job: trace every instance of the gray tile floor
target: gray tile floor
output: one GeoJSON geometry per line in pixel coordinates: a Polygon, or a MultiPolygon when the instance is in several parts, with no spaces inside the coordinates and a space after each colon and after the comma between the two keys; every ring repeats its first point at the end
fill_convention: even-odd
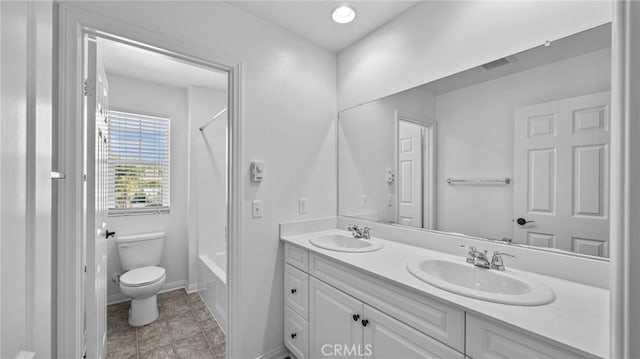
{"type": "Polygon", "coordinates": [[[173,358],[187,359],[221,359],[225,357],[225,347],[226,339],[224,334],[197,293],[187,294],[184,289],[158,294],[160,317],[152,323],[146,326],[136,328],[128,326],[128,318],[129,302],[114,304],[107,307],[107,325],[108,359],[122,359],[173,358]]]}

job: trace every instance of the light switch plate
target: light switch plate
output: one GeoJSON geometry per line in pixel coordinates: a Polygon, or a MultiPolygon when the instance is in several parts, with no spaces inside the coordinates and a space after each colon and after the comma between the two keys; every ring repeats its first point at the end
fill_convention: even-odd
{"type": "Polygon", "coordinates": [[[256,200],[252,201],[252,218],[261,218],[263,214],[262,203],[262,201],[260,200],[256,200]]]}
{"type": "Polygon", "coordinates": [[[307,202],[306,198],[299,198],[298,204],[299,206],[299,214],[306,214],[307,212],[307,202]]]}

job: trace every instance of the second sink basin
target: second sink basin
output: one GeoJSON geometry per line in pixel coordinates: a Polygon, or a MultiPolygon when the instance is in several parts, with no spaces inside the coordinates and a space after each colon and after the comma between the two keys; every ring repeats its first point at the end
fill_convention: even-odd
{"type": "Polygon", "coordinates": [[[368,239],[362,239],[336,233],[334,234],[326,234],[310,237],[310,243],[321,248],[335,251],[348,252],[356,252],[358,253],[375,251],[382,248],[382,244],[379,240],[374,238],[368,239]]]}
{"type": "Polygon", "coordinates": [[[547,285],[531,278],[523,277],[517,273],[492,270],[479,268],[465,262],[458,262],[434,259],[412,261],[407,264],[407,270],[417,278],[427,283],[451,292],[482,300],[506,304],[528,306],[543,305],[555,301],[555,294],[547,285]]]}

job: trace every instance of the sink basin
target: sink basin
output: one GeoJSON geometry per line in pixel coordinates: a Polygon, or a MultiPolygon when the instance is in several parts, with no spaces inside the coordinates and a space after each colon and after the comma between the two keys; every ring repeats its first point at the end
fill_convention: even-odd
{"type": "Polygon", "coordinates": [[[339,234],[324,234],[310,238],[310,243],[321,248],[335,251],[360,253],[363,252],[369,252],[379,250],[382,246],[382,242],[375,238],[367,239],[361,239],[350,236],[339,234]]]}
{"type": "Polygon", "coordinates": [[[458,294],[482,300],[499,303],[526,306],[534,306],[547,304],[555,301],[555,295],[551,288],[541,282],[510,271],[501,272],[501,271],[479,268],[463,261],[459,262],[444,260],[429,259],[412,261],[407,264],[407,270],[413,275],[424,282],[445,290],[458,294]]]}

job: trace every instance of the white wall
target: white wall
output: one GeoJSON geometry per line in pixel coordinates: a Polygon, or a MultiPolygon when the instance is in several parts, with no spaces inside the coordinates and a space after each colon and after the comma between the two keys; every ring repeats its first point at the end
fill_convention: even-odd
{"type": "Polygon", "coordinates": [[[526,1],[424,1],[338,54],[338,108],[343,109],[420,85],[533,47],[610,21],[612,1],[526,1]]]}
{"type": "MultiPolygon", "coordinates": [[[[166,232],[164,255],[161,265],[166,269],[166,286],[173,284],[183,286],[187,277],[188,230],[187,226],[188,180],[188,106],[187,89],[174,87],[121,76],[107,72],[109,84],[109,106],[111,110],[118,110],[151,115],[165,116],[171,118],[170,151],[170,213],[129,216],[109,216],[108,221],[108,228],[120,235],[154,232],[166,232]]],[[[111,299],[120,297],[119,285],[110,280],[114,273],[123,272],[120,261],[115,237],[110,237],[108,244],[108,294],[111,299]]]]}
{"type": "MultiPolygon", "coordinates": [[[[191,243],[198,246],[197,255],[205,255],[214,261],[218,252],[226,252],[225,229],[227,222],[226,184],[227,180],[227,130],[228,112],[222,114],[202,131],[198,128],[209,122],[212,117],[227,106],[227,94],[223,91],[193,86],[189,88],[190,147],[191,155],[190,162],[191,166],[190,175],[191,179],[189,219],[195,227],[192,233],[195,237],[191,243]]],[[[198,258],[189,258],[194,261],[198,258]]]]}
{"type": "Polygon", "coordinates": [[[240,254],[232,260],[239,266],[238,281],[240,294],[229,307],[242,309],[230,325],[230,341],[233,358],[253,358],[283,346],[283,252],[278,233],[278,222],[306,218],[334,216],[336,212],[335,120],[336,116],[336,58],[334,54],[304,41],[283,29],[269,24],[225,2],[70,2],[65,4],[79,15],[87,25],[98,24],[103,29],[130,38],[135,33],[135,39],[204,58],[234,64],[242,61],[243,72],[242,95],[242,149],[240,166],[244,175],[241,184],[241,238],[237,238],[240,254]],[[263,160],[265,165],[265,181],[258,185],[249,182],[249,165],[251,160],[263,160]],[[254,198],[263,200],[264,216],[259,219],[251,219],[251,202],[254,198]],[[298,215],[297,198],[305,196],[308,206],[307,215],[298,215]]]}
{"type": "Polygon", "coordinates": [[[514,121],[513,116],[515,108],[610,90],[611,50],[605,49],[453,91],[436,97],[436,116],[438,125],[437,178],[437,230],[455,232],[495,239],[513,236],[513,186],[451,186],[446,184],[446,177],[513,177],[514,121]]]}
{"type": "Polygon", "coordinates": [[[435,96],[428,92],[420,89],[413,89],[347,110],[340,113],[339,130],[339,213],[343,215],[386,221],[397,221],[397,203],[396,192],[397,180],[390,184],[387,181],[387,169],[396,170],[396,112],[416,114],[415,119],[433,120],[435,116],[435,96]],[[388,205],[388,194],[392,195],[391,206],[388,205]],[[362,197],[366,195],[366,206],[362,197]]]}
{"type": "Polygon", "coordinates": [[[0,354],[1,358],[14,358],[21,351],[37,352],[37,357],[48,358],[52,356],[52,348],[55,344],[52,328],[55,305],[52,293],[52,260],[51,207],[52,183],[51,178],[52,74],[52,7],[50,2],[0,2],[0,354]]]}

